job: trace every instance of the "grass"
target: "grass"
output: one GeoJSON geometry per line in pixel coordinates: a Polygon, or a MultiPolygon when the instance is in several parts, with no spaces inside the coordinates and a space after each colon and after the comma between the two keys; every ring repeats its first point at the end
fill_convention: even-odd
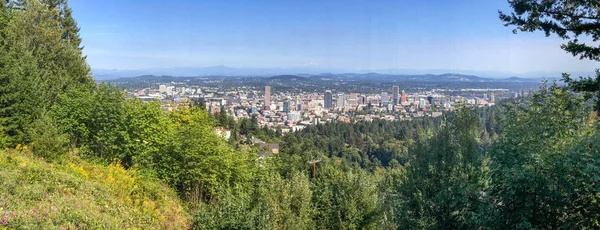
{"type": "Polygon", "coordinates": [[[0,229],[148,229],[187,229],[190,225],[190,218],[175,192],[157,180],[143,175],[132,169],[126,170],[118,164],[105,166],[89,163],[74,157],[61,163],[49,163],[33,156],[27,151],[8,151],[0,151],[0,229]]]}

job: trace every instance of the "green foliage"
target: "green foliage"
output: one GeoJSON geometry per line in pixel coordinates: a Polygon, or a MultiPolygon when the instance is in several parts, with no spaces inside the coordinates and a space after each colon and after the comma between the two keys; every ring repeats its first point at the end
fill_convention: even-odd
{"type": "Polygon", "coordinates": [[[6,145],[8,137],[7,136],[4,131],[4,127],[0,122],[0,149],[4,148],[6,145]]]}
{"type": "Polygon", "coordinates": [[[121,160],[125,166],[132,166],[135,164],[143,168],[154,168],[155,159],[163,150],[169,140],[170,135],[172,135],[173,129],[169,119],[161,108],[161,104],[157,102],[153,102],[145,103],[136,99],[130,99],[125,102],[125,127],[129,141],[122,146],[121,153],[121,160]]]}
{"type": "Polygon", "coordinates": [[[31,150],[37,155],[49,160],[55,160],[65,153],[68,145],[68,139],[66,134],[60,132],[59,128],[51,118],[48,114],[43,114],[41,118],[36,119],[29,129],[27,131],[32,140],[31,146],[31,150]]]}
{"type": "Polygon", "coordinates": [[[199,229],[309,229],[313,228],[311,217],[312,211],[310,204],[311,198],[310,182],[306,176],[296,173],[289,179],[284,179],[277,174],[265,171],[256,172],[258,173],[252,181],[251,189],[234,188],[229,190],[224,188],[219,191],[219,198],[216,204],[202,204],[194,222],[194,228],[199,229]]]}
{"type": "Polygon", "coordinates": [[[477,114],[472,110],[461,107],[451,121],[445,122],[441,130],[430,139],[417,143],[413,149],[414,157],[406,168],[406,173],[403,185],[399,187],[397,192],[401,197],[401,203],[396,207],[400,217],[400,225],[404,228],[433,228],[472,229],[480,226],[477,219],[480,205],[481,192],[486,182],[486,173],[485,158],[478,149],[476,130],[478,121],[477,114]]]}
{"type": "Polygon", "coordinates": [[[168,114],[174,127],[173,133],[157,160],[156,167],[158,175],[183,193],[194,203],[210,200],[216,192],[217,188],[223,186],[227,187],[247,180],[250,175],[247,170],[250,154],[242,151],[236,153],[224,140],[216,136],[213,131],[213,122],[207,112],[196,107],[181,108],[168,114]]]}
{"type": "MultiPolygon", "coordinates": [[[[243,118],[238,121],[238,126],[234,127],[235,131],[239,131],[239,135],[243,135],[250,138],[257,138],[267,142],[279,142],[282,134],[277,131],[267,127],[260,127],[258,121],[257,115],[252,115],[251,119],[243,118]]],[[[225,121],[225,124],[229,124],[231,129],[231,121],[225,121]]],[[[219,121],[219,124],[222,124],[224,122],[219,121]]],[[[219,119],[223,120],[222,118],[219,119]]]]}
{"type": "Polygon", "coordinates": [[[80,90],[72,89],[59,95],[56,103],[52,109],[52,114],[61,129],[61,132],[68,134],[72,150],[74,150],[83,142],[87,141],[91,134],[88,128],[93,105],[94,105],[94,98],[92,92],[80,90]]]}
{"type": "Polygon", "coordinates": [[[598,228],[600,224],[596,221],[600,218],[600,208],[598,204],[598,197],[600,194],[600,188],[598,184],[600,172],[600,135],[596,129],[593,133],[583,135],[583,139],[566,153],[566,158],[560,159],[556,170],[559,171],[564,185],[561,190],[562,196],[560,197],[569,200],[564,209],[567,211],[560,221],[561,227],[575,229],[591,229],[598,228]]]}
{"type": "MultiPolygon", "coordinates": [[[[494,200],[492,204],[496,215],[492,226],[503,228],[576,228],[571,217],[580,215],[572,204],[581,198],[573,195],[580,193],[586,195],[589,191],[578,191],[579,185],[570,183],[575,175],[567,173],[568,171],[579,170],[581,166],[571,165],[568,161],[579,161],[581,156],[568,154],[573,146],[577,145],[593,130],[593,126],[586,124],[586,114],[581,99],[575,98],[563,89],[558,88],[556,84],[548,91],[542,86],[540,92],[534,93],[532,100],[527,104],[507,106],[500,138],[491,151],[491,179],[490,194],[494,200]]],[[[598,162],[591,161],[585,167],[595,166],[598,162]]],[[[586,177],[574,177],[580,180],[586,177]]]]}
{"type": "Polygon", "coordinates": [[[79,36],[75,33],[71,33],[73,39],[64,39],[62,34],[70,28],[60,26],[64,16],[59,13],[67,5],[63,4],[60,8],[50,8],[38,1],[21,1],[2,8],[0,18],[2,42],[0,46],[0,115],[6,128],[6,132],[10,137],[9,144],[13,145],[32,142],[26,131],[36,118],[47,112],[56,102],[58,95],[72,88],[89,88],[94,82],[89,75],[89,68],[81,54],[81,50],[69,42],[79,36]]]}
{"type": "MultiPolygon", "coordinates": [[[[382,210],[379,190],[378,185],[381,179],[376,174],[372,174],[359,170],[355,171],[351,170],[341,170],[333,166],[322,166],[317,177],[317,182],[314,188],[313,197],[315,212],[313,219],[316,228],[321,229],[377,229],[379,224],[382,220],[382,210]]],[[[319,163],[324,165],[332,162],[319,163]]]]}

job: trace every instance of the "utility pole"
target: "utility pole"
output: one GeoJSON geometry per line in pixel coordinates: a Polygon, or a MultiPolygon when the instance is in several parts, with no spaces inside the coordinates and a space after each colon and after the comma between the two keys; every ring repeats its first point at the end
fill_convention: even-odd
{"type": "Polygon", "coordinates": [[[320,159],[316,159],[311,161],[307,162],[309,163],[312,163],[313,165],[313,175],[314,183],[316,184],[317,173],[316,164],[322,161],[320,159]]]}

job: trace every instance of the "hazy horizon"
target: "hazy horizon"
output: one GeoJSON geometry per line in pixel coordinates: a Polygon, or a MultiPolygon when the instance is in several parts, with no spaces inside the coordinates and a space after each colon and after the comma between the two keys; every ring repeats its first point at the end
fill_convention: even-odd
{"type": "MultiPolygon", "coordinates": [[[[264,76],[287,75],[300,75],[305,74],[309,75],[330,74],[361,74],[370,73],[400,75],[422,75],[431,74],[435,75],[446,74],[472,75],[484,78],[508,78],[512,77],[529,78],[560,78],[563,72],[559,71],[536,71],[519,73],[504,71],[484,71],[468,70],[446,69],[383,69],[371,70],[349,69],[322,68],[316,67],[266,68],[238,67],[224,66],[189,67],[171,67],[121,70],[117,69],[91,69],[94,75],[98,80],[126,77],[134,77],[144,75],[165,75],[182,77],[187,76],[214,76],[218,75],[227,76],[264,76]]],[[[593,75],[592,71],[570,71],[569,73],[576,77],[593,75]]]]}
{"type": "Polygon", "coordinates": [[[210,66],[228,66],[238,68],[311,68],[363,70],[402,69],[420,70],[443,69],[482,72],[508,72],[513,73],[544,72],[587,72],[598,67],[596,62],[576,59],[559,48],[561,40],[555,37],[547,38],[541,33],[528,33],[512,34],[511,28],[504,27],[498,17],[498,10],[508,11],[508,4],[504,1],[431,1],[423,2],[393,1],[319,1],[285,2],[254,1],[250,3],[242,1],[174,1],[167,3],[163,1],[147,1],[145,5],[134,1],[120,1],[112,0],[97,2],[74,0],[70,2],[81,29],[85,56],[93,69],[136,70],[154,68],[198,68],[210,66]]]}

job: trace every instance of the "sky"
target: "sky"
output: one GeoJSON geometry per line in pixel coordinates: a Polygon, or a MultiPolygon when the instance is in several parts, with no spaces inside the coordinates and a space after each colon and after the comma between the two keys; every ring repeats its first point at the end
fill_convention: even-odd
{"type": "Polygon", "coordinates": [[[599,67],[598,62],[581,60],[566,53],[559,47],[562,41],[556,37],[546,37],[541,33],[526,33],[512,34],[512,28],[504,27],[498,16],[498,10],[511,11],[505,0],[398,0],[387,1],[367,0],[363,1],[343,0],[304,0],[298,1],[226,0],[105,0],[101,1],[69,0],[74,16],[81,28],[80,32],[88,62],[95,69],[113,69],[126,70],[156,68],[218,66],[264,68],[332,68],[353,70],[402,69],[445,69],[512,72],[519,73],[542,71],[589,71],[599,67]]]}

